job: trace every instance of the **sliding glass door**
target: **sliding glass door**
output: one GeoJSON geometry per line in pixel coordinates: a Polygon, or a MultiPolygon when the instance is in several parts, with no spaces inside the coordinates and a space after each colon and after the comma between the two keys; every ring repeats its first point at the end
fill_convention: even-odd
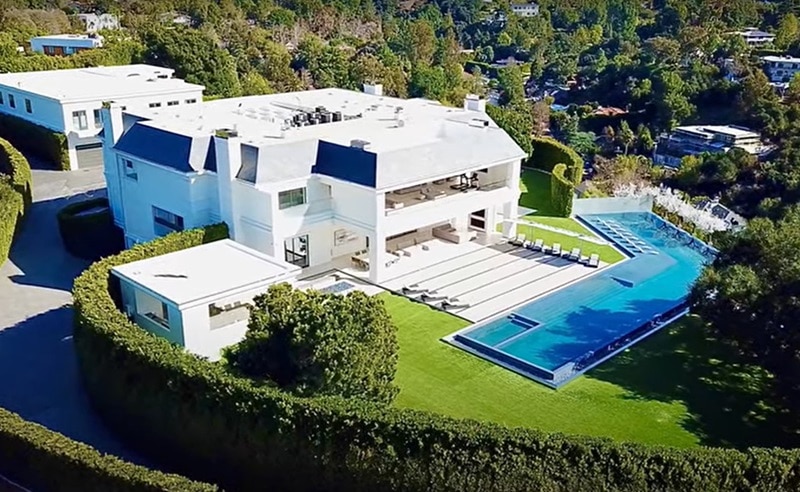
{"type": "Polygon", "coordinates": [[[308,253],[308,235],[304,235],[291,238],[285,240],[285,261],[291,264],[304,268],[309,266],[308,253]]]}

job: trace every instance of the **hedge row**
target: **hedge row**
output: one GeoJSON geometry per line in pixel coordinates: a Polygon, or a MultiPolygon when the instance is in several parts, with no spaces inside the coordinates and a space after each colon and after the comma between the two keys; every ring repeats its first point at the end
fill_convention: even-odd
{"type": "Polygon", "coordinates": [[[122,232],[114,223],[107,198],[102,197],[67,205],[58,212],[57,217],[60,235],[67,251],[74,256],[94,261],[106,256],[118,253],[124,248],[124,238],[122,232]],[[99,209],[91,213],[85,213],[94,209],[99,209]]]}
{"type": "Polygon", "coordinates": [[[19,415],[0,408],[0,472],[34,490],[80,491],[95,490],[107,492],[126,491],[136,492],[173,490],[177,492],[189,491],[209,492],[219,490],[211,485],[193,481],[181,476],[162,473],[123,461],[113,456],[101,454],[91,447],[34,423],[23,420],[19,415]]]}
{"type": "Polygon", "coordinates": [[[58,170],[70,170],[67,137],[44,127],[11,115],[0,114],[0,137],[8,140],[14,147],[55,165],[58,170]]]}
{"type": "Polygon", "coordinates": [[[528,165],[551,173],[557,164],[565,164],[567,168],[565,175],[576,187],[582,182],[583,174],[583,159],[571,148],[551,138],[545,137],[532,137],[532,152],[528,165]]]}
{"type": "Polygon", "coordinates": [[[550,181],[551,187],[551,196],[552,208],[556,216],[567,217],[571,216],[574,194],[574,186],[565,175],[568,169],[565,164],[559,163],[553,168],[550,181]]]}
{"type": "Polygon", "coordinates": [[[276,490],[301,491],[595,491],[604,490],[627,491],[772,491],[800,489],[800,451],[753,449],[746,451],[704,448],[687,450],[613,442],[602,438],[565,436],[446,417],[432,413],[382,406],[370,402],[332,397],[300,398],[231,374],[225,367],[199,358],[133,325],[114,303],[117,290],[108,273],[113,266],[194,246],[226,235],[223,225],[173,234],[95,263],[76,280],[74,289],[76,345],[82,377],[93,404],[112,427],[149,452],[184,473],[237,490],[263,490],[268,484],[276,490]]]}
{"type": "Polygon", "coordinates": [[[6,140],[0,138],[0,265],[2,265],[8,257],[13,239],[27,210],[32,202],[32,193],[31,172],[29,164],[22,154],[18,151],[6,140]]]}

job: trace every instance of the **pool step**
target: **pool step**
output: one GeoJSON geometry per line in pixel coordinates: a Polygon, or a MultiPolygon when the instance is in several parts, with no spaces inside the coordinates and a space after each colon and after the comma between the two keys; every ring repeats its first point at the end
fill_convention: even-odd
{"type": "Polygon", "coordinates": [[[513,323],[526,329],[531,329],[537,327],[540,323],[524,316],[520,315],[516,313],[511,313],[508,317],[511,321],[513,323]]]}

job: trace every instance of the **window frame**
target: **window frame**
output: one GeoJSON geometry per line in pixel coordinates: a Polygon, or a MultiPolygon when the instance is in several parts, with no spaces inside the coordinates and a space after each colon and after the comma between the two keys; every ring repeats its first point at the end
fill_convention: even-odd
{"type": "Polygon", "coordinates": [[[95,109],[93,110],[93,114],[94,124],[95,128],[102,128],[103,124],[102,119],[102,114],[100,109],[95,109]]]}
{"type": "Polygon", "coordinates": [[[120,156],[120,161],[126,178],[136,181],[138,181],[138,173],[136,169],[135,163],[131,160],[120,156]]]}
{"type": "Polygon", "coordinates": [[[32,107],[32,103],[30,99],[28,98],[24,98],[24,103],[26,112],[30,114],[34,113],[33,112],[32,107]]]}
{"type": "Polygon", "coordinates": [[[155,234],[160,237],[164,236],[172,232],[179,232],[184,230],[185,226],[185,222],[183,217],[177,214],[168,211],[159,207],[152,206],[152,214],[155,234]]]}
{"type": "Polygon", "coordinates": [[[16,109],[16,103],[15,98],[13,94],[9,94],[9,105],[12,109],[16,109]]]}
{"type": "Polygon", "coordinates": [[[279,191],[278,194],[278,209],[283,210],[304,205],[308,203],[307,191],[307,187],[302,187],[279,191]],[[298,193],[299,195],[299,202],[298,199],[298,193]]]}
{"type": "Polygon", "coordinates": [[[148,107],[151,109],[160,108],[161,106],[161,102],[152,102],[154,103],[149,103],[148,107]]]}
{"type": "Polygon", "coordinates": [[[73,127],[80,131],[89,129],[87,116],[85,110],[72,111],[72,119],[73,127]]]}
{"type": "Polygon", "coordinates": [[[179,105],[179,101],[177,100],[172,100],[174,101],[169,101],[167,102],[167,106],[172,107],[170,106],[175,106],[179,105]]]}

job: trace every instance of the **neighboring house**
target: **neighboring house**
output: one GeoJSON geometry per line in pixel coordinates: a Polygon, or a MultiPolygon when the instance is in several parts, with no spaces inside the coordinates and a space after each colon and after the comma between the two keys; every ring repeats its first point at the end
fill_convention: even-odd
{"type": "Polygon", "coordinates": [[[679,126],[670,133],[662,135],[658,138],[653,158],[655,164],[671,167],[679,167],[683,157],[705,153],[715,153],[726,152],[734,147],[739,148],[760,158],[764,157],[774,150],[774,146],[763,143],[760,134],[744,127],[732,125],[718,126],[710,125],[702,126],[679,126]]]}
{"type": "Polygon", "coordinates": [[[620,116],[628,114],[628,111],[621,108],[615,107],[606,107],[600,106],[591,113],[592,116],[613,117],[620,116]]]}
{"type": "Polygon", "coordinates": [[[168,12],[161,15],[160,18],[162,22],[170,22],[174,24],[190,27],[194,24],[194,19],[190,16],[182,13],[172,12],[168,12]]]}
{"type": "Polygon", "coordinates": [[[511,3],[511,10],[519,16],[524,17],[533,17],[539,15],[539,5],[535,3],[532,2],[528,3],[511,3]]]}
{"type": "Polygon", "coordinates": [[[99,14],[95,13],[82,13],[75,16],[84,24],[86,33],[95,33],[101,30],[115,30],[120,28],[120,24],[119,19],[116,15],[108,13],[99,14]]]}
{"type": "Polygon", "coordinates": [[[763,62],[764,70],[772,84],[782,84],[790,82],[793,77],[800,71],[800,58],[788,56],[765,56],[760,58],[763,62]]]}
{"type": "Polygon", "coordinates": [[[735,33],[741,36],[749,47],[754,48],[762,47],[771,43],[775,40],[775,35],[765,32],[753,27],[750,27],[735,33]]]}
{"type": "Polygon", "coordinates": [[[37,53],[41,53],[54,56],[62,56],[71,55],[86,50],[102,47],[103,43],[102,37],[92,34],[61,34],[59,35],[52,35],[35,37],[30,39],[31,50],[37,53]]]}
{"type": "Polygon", "coordinates": [[[263,293],[273,284],[290,281],[300,272],[299,268],[253,250],[233,241],[226,239],[159,256],[137,261],[112,268],[112,274],[120,280],[123,310],[137,325],[154,334],[186,348],[190,352],[215,360],[219,360],[221,350],[242,340],[246,334],[249,315],[248,306],[256,295],[263,293]]]}
{"type": "Polygon", "coordinates": [[[744,228],[746,225],[746,219],[732,211],[723,205],[717,200],[711,200],[707,199],[700,202],[696,205],[696,209],[710,213],[714,216],[724,221],[728,226],[730,230],[738,230],[744,228]]]}
{"type": "Polygon", "coordinates": [[[131,110],[152,107],[192,104],[202,102],[203,87],[172,78],[174,70],[146,65],[119,66],[0,74],[0,113],[12,115],[39,125],[67,136],[71,169],[102,165],[102,144],[98,136],[101,129],[100,110],[104,101],[114,101],[131,110]]]}
{"type": "Polygon", "coordinates": [[[220,221],[227,222],[233,240],[302,268],[324,267],[359,256],[359,267],[367,267],[372,282],[380,282],[395,256],[386,252],[398,244],[431,233],[454,243],[470,239],[479,231],[493,233],[501,223],[506,235],[513,234],[517,208],[520,168],[526,153],[485,114],[485,100],[469,95],[462,110],[424,99],[406,100],[383,96],[381,85],[365,85],[365,94],[334,88],[209,101],[192,108],[161,108],[155,111],[123,111],[118,103],[104,109],[104,159],[108,193],[115,222],[124,230],[127,246],[169,233],[220,221]]]}

